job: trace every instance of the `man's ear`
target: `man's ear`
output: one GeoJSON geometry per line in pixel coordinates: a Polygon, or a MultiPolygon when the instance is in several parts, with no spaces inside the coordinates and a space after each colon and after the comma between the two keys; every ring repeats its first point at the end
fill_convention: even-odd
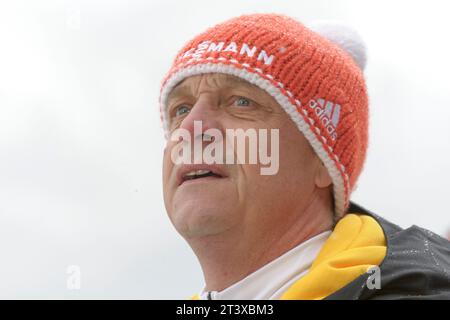
{"type": "Polygon", "coordinates": [[[320,161],[320,162],[317,167],[315,178],[315,183],[318,188],[324,188],[328,187],[332,184],[332,180],[325,165],[320,161]]]}

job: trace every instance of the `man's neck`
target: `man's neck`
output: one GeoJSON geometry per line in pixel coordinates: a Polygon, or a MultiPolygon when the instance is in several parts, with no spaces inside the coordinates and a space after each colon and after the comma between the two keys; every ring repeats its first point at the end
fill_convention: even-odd
{"type": "Polygon", "coordinates": [[[298,245],[319,234],[332,228],[332,214],[326,209],[311,205],[301,215],[288,215],[293,219],[288,219],[270,229],[270,232],[263,230],[244,230],[240,228],[231,229],[223,233],[194,239],[190,239],[189,243],[200,261],[206,284],[205,291],[221,291],[249,275],[298,245]]]}

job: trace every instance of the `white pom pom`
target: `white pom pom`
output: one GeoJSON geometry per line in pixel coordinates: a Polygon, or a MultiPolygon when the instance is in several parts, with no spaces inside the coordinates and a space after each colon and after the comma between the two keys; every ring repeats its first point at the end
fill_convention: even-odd
{"type": "Polygon", "coordinates": [[[308,27],[315,32],[326,38],[337,45],[342,49],[349,53],[353,58],[360,68],[364,71],[366,64],[367,59],[366,52],[366,48],[365,44],[363,40],[356,30],[349,26],[338,22],[330,21],[319,21],[309,25],[308,27]]]}

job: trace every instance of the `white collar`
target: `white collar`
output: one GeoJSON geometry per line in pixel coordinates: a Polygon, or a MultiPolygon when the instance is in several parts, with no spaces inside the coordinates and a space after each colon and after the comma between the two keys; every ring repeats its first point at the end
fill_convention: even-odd
{"type": "Polygon", "coordinates": [[[206,292],[202,290],[200,296],[201,300],[213,299],[214,300],[262,300],[277,299],[296,281],[306,274],[319,252],[325,242],[331,233],[331,231],[325,231],[296,246],[279,257],[260,268],[243,279],[235,283],[229,287],[219,292],[216,291],[206,292]]]}

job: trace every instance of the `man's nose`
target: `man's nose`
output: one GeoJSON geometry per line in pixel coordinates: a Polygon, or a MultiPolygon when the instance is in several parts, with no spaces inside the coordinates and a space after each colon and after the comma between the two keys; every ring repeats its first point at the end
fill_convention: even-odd
{"type": "Polygon", "coordinates": [[[199,138],[194,136],[194,134],[203,134],[206,130],[211,129],[217,129],[222,131],[219,114],[220,112],[218,104],[213,98],[207,97],[200,97],[182,121],[179,127],[188,131],[193,139],[199,138]],[[201,123],[201,132],[198,132],[198,127],[201,123]],[[197,127],[197,132],[195,132],[195,124],[197,127]]]}

